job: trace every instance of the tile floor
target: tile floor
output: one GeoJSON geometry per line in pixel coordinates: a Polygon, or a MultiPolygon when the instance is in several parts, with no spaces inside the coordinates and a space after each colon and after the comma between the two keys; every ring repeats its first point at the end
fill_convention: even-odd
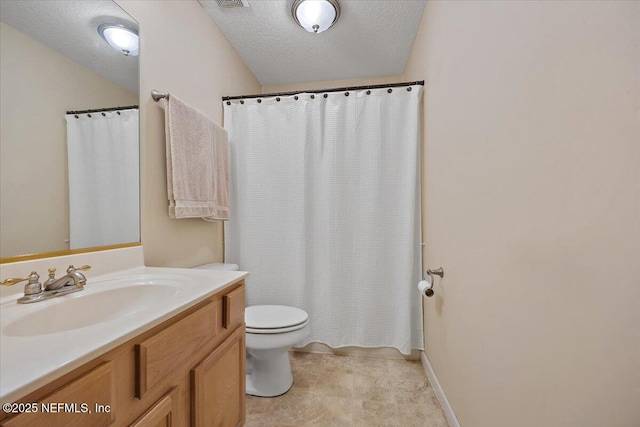
{"type": "Polygon", "coordinates": [[[431,386],[419,361],[411,361],[311,353],[290,352],[294,381],[294,385],[287,394],[274,398],[262,398],[247,396],[247,416],[246,427],[349,426],[374,427],[380,426],[417,427],[448,427],[431,386]]]}

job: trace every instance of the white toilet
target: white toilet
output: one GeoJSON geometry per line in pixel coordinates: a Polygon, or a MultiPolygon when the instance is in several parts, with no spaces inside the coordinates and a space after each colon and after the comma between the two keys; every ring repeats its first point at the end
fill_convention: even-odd
{"type": "MultiPolygon", "coordinates": [[[[293,380],[288,351],[289,347],[301,341],[309,335],[308,314],[303,310],[293,307],[277,305],[259,305],[245,308],[246,340],[247,359],[246,364],[246,394],[264,397],[273,397],[281,395],[287,392],[293,384],[293,380]]],[[[208,269],[238,270],[238,266],[234,264],[223,264],[217,263],[204,265],[195,268],[208,269]]]]}
{"type": "Polygon", "coordinates": [[[308,316],[304,310],[292,307],[276,305],[259,305],[246,308],[245,312],[247,357],[246,394],[265,397],[272,397],[284,394],[289,390],[293,383],[293,379],[288,351],[289,347],[301,341],[309,335],[308,316]]]}

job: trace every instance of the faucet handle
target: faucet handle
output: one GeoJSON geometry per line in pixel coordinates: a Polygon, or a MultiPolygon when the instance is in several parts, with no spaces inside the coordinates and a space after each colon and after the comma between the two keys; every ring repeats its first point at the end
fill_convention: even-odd
{"type": "Polygon", "coordinates": [[[93,267],[89,265],[85,265],[77,268],[72,265],[70,265],[67,269],[67,273],[69,273],[75,271],[84,271],[88,270],[92,268],[93,267]]]}
{"type": "Polygon", "coordinates": [[[29,281],[25,286],[24,291],[25,295],[37,294],[41,292],[41,285],[39,281],[40,277],[36,271],[32,271],[28,277],[24,278],[12,278],[6,279],[0,283],[0,285],[11,286],[24,281],[29,281]]]}
{"type": "Polygon", "coordinates": [[[11,286],[24,281],[29,281],[29,284],[36,283],[38,282],[39,278],[39,276],[36,271],[32,271],[29,276],[28,276],[24,278],[11,278],[3,280],[0,284],[1,285],[7,286],[11,286]]]}
{"type": "Polygon", "coordinates": [[[70,265],[67,270],[68,275],[72,275],[73,274],[76,278],[75,284],[78,288],[82,288],[86,283],[86,277],[79,271],[83,271],[91,269],[91,265],[85,265],[77,268],[72,265],[70,265]]]}
{"type": "Polygon", "coordinates": [[[6,279],[1,282],[0,281],[0,285],[7,286],[11,286],[20,283],[24,281],[30,280],[30,276],[29,276],[25,278],[10,278],[6,279]]]}

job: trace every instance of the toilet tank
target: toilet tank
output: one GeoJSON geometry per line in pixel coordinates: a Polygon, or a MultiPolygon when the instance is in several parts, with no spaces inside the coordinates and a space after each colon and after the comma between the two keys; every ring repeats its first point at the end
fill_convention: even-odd
{"type": "Polygon", "coordinates": [[[239,266],[237,264],[221,263],[208,263],[210,264],[206,264],[194,267],[194,268],[198,269],[217,270],[235,271],[239,270],[239,266]]]}

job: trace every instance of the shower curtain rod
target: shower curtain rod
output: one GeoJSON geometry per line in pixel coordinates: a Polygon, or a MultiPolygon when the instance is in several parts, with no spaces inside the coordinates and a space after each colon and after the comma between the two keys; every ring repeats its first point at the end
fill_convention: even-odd
{"type": "Polygon", "coordinates": [[[121,110],[130,109],[137,109],[140,107],[137,105],[132,105],[130,106],[114,107],[98,109],[81,110],[73,111],[67,111],[66,114],[79,114],[92,113],[105,112],[121,110]]]}
{"type": "Polygon", "coordinates": [[[349,91],[369,89],[375,89],[399,87],[418,85],[424,85],[424,80],[419,81],[396,83],[388,84],[370,85],[346,87],[311,90],[306,90],[283,92],[235,96],[222,96],[223,101],[243,99],[247,99],[262,98],[278,96],[286,96],[304,93],[323,93],[334,92],[349,91]]]}

